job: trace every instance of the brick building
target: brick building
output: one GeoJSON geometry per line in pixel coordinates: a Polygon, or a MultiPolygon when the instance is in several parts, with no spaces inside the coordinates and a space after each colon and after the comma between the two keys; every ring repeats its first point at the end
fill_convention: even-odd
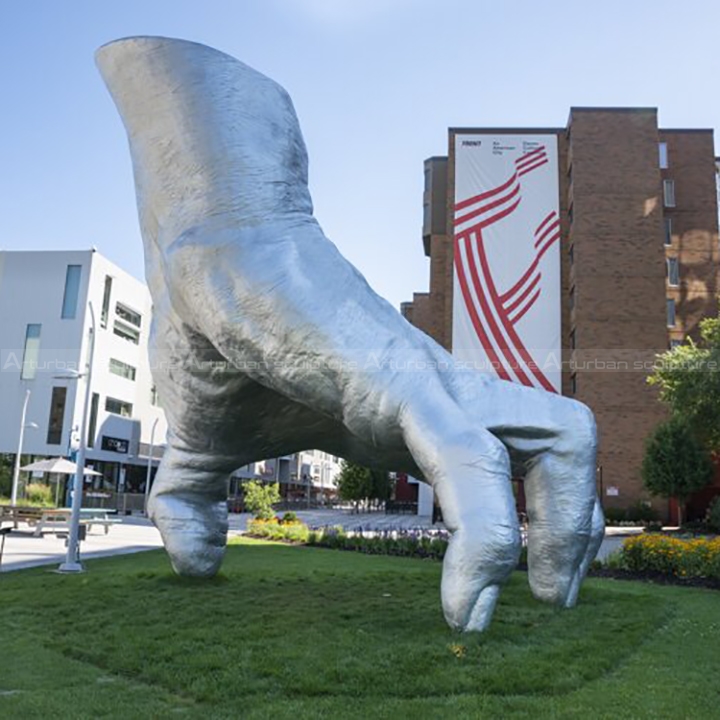
{"type": "MultiPolygon", "coordinates": [[[[640,473],[645,438],[665,414],[646,378],[655,354],[696,334],[700,318],[716,313],[718,286],[718,202],[713,130],[659,129],[655,108],[572,108],[566,128],[450,128],[448,157],[432,157],[425,161],[423,247],[430,260],[430,287],[428,293],[417,293],[400,309],[405,317],[448,349],[453,350],[453,210],[455,199],[455,140],[461,135],[537,134],[556,136],[559,189],[562,376],[562,393],[587,403],[595,412],[599,427],[598,486],[605,506],[625,507],[651,499],[643,489],[640,473]]],[[[667,503],[653,499],[653,506],[664,513],[667,503]]]]}

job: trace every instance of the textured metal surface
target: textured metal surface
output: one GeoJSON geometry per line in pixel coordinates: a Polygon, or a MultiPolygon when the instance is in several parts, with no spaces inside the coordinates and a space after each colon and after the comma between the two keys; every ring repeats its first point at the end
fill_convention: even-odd
{"type": "Polygon", "coordinates": [[[131,150],[149,285],[154,303],[151,351],[155,377],[170,427],[169,443],[150,498],[150,512],[178,574],[213,575],[221,564],[227,527],[226,486],[229,472],[249,462],[314,447],[358,462],[421,476],[435,487],[452,538],[443,568],[442,601],[447,622],[462,630],[482,630],[490,621],[499,590],[518,560],[520,539],[509,469],[525,472],[529,519],[529,580],[536,597],[571,606],[585,572],[603,537],[603,520],[595,492],[595,426],[590,410],[577,402],[454,367],[453,358],[372,291],[360,273],[342,257],[314,219],[307,184],[307,155],[291,100],[280,86],[237,60],[200,44],[164,38],[140,37],[115,41],[98,50],[97,63],[126,126],[131,150]]]}

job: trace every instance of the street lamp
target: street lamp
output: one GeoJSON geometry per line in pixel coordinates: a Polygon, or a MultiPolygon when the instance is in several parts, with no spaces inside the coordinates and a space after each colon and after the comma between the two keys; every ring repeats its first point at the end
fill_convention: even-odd
{"type": "Polygon", "coordinates": [[[35,422],[26,423],[26,414],[30,396],[32,391],[28,388],[26,392],[21,415],[19,438],[18,451],[15,460],[13,475],[11,497],[11,506],[16,506],[17,500],[22,449],[24,436],[24,430],[27,428],[39,428],[35,422]]]}
{"type": "Polygon", "coordinates": [[[152,462],[153,458],[155,433],[159,418],[155,418],[151,431],[150,447],[147,464],[144,505],[144,514],[147,515],[147,508],[149,495],[151,476],[152,462]]]}
{"type": "Polygon", "coordinates": [[[92,302],[88,302],[88,306],[91,320],[89,352],[85,372],[81,373],[77,372],[72,373],[70,377],[78,380],[84,377],[86,382],[83,412],[80,429],[80,440],[76,464],[76,472],[74,477],[71,515],[66,560],[59,566],[58,571],[64,573],[77,573],[83,571],[83,565],[78,561],[80,511],[82,503],[82,495],[85,466],[87,435],[87,426],[96,332],[95,317],[92,302]]]}

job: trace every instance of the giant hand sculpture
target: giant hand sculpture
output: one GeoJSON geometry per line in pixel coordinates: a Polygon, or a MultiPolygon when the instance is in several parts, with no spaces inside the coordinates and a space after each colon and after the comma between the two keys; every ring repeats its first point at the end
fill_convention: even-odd
{"type": "Polygon", "coordinates": [[[149,513],[160,531],[176,573],[202,576],[216,573],[223,557],[227,528],[226,492],[229,474],[242,464],[314,447],[360,463],[409,472],[434,486],[452,537],[443,566],[442,601],[446,620],[457,629],[482,630],[489,624],[500,588],[519,560],[520,536],[510,480],[511,469],[524,474],[529,516],[529,580],[536,597],[567,606],[574,605],[580,583],[603,538],[603,520],[595,492],[595,425],[588,408],[572,400],[454,368],[451,356],[381,299],[329,241],[314,218],[307,183],[307,155],[291,100],[278,84],[227,55],[193,42],[142,36],[113,42],[99,49],[96,60],[127,128],[133,163],[148,280],[155,307],[150,341],[155,377],[170,428],[168,443],[150,498],[149,513]]]}

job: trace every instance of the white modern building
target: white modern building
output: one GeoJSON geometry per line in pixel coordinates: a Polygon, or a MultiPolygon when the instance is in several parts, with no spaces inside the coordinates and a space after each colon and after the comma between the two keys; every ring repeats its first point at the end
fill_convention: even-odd
{"type": "Polygon", "coordinates": [[[252,463],[237,470],[232,476],[238,480],[253,479],[279,483],[282,496],[289,500],[304,500],[310,498],[314,501],[323,501],[337,496],[337,478],[340,473],[342,459],[319,450],[307,450],[293,454],[252,463]]]}
{"type": "Polygon", "coordinates": [[[73,377],[73,371],[83,373],[88,356],[91,321],[89,302],[94,309],[96,333],[87,439],[87,463],[103,475],[93,480],[94,488],[143,492],[151,438],[158,449],[165,442],[166,423],[150,373],[147,348],[152,306],[150,295],[145,285],[94,251],[0,251],[0,452],[17,453],[22,409],[29,390],[22,453],[37,456],[70,456],[78,448],[86,379],[73,377]]]}

